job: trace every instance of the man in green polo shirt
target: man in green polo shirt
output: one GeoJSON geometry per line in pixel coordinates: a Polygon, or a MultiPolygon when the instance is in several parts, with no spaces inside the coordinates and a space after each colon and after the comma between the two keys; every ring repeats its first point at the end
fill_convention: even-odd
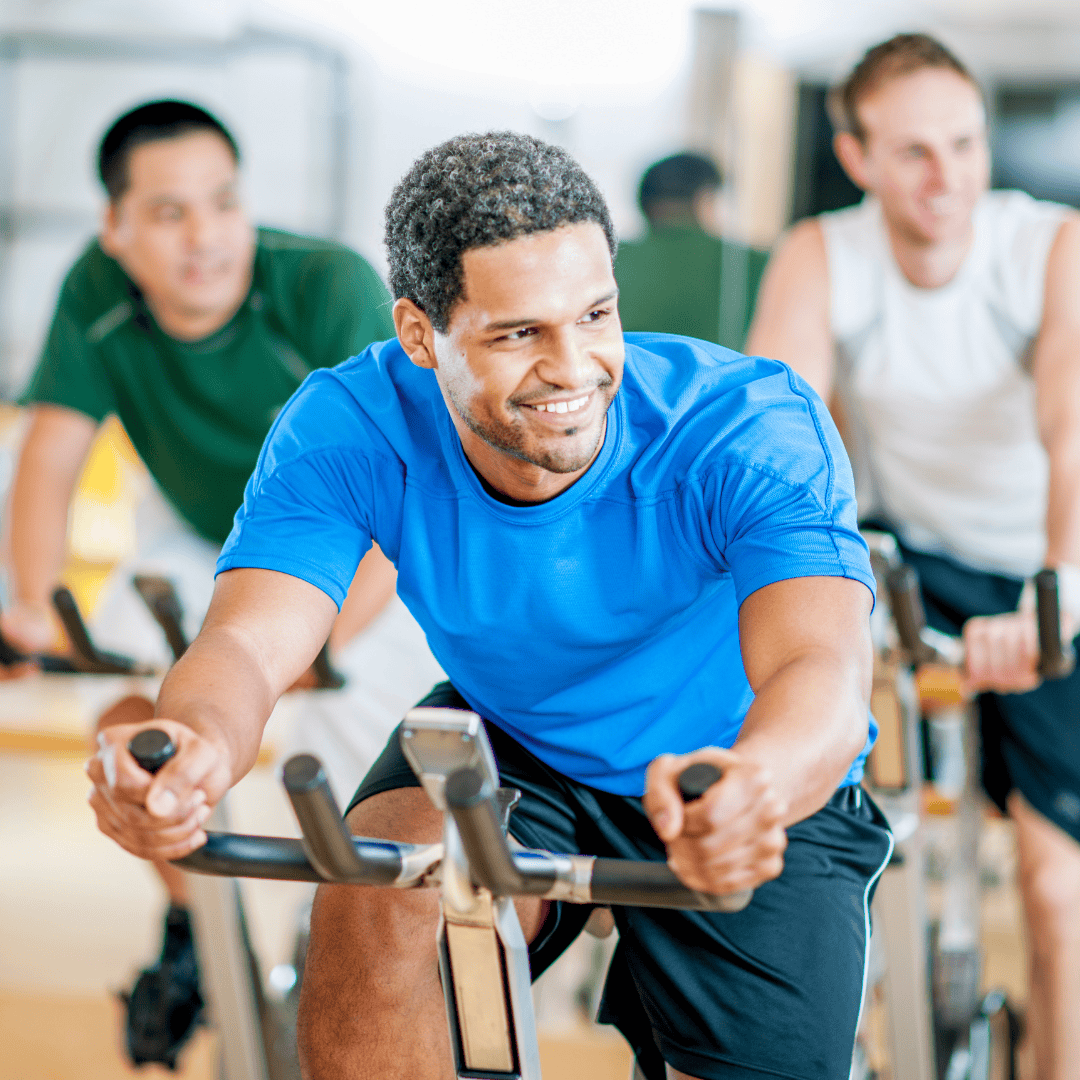
{"type": "Polygon", "coordinates": [[[615,272],[620,291],[619,308],[624,330],[673,333],[711,341],[741,351],[752,315],[757,291],[768,254],[715,236],[717,199],[721,186],[721,175],[712,160],[697,154],[681,153],[654,163],[644,174],[639,187],[639,205],[649,224],[644,239],[620,243],[615,272]]]}
{"type": "MultiPolygon", "coordinates": [[[[4,636],[28,653],[46,651],[55,639],[49,603],[64,561],[69,503],[100,423],[112,413],[119,418],[155,482],[139,524],[139,569],[149,560],[175,578],[194,633],[199,627],[212,591],[214,564],[270,426],[281,408],[311,370],[335,364],[394,334],[386,288],[360,255],[337,243],[251,226],[240,200],[237,143],[216,117],[186,102],[160,101],[141,106],[117,120],[102,140],[97,166],[109,198],[100,235],[78,259],[63,285],[44,351],[20,403],[33,409],[12,490],[10,508],[9,602],[1,618],[4,636]]],[[[361,675],[344,706],[350,715],[324,742],[362,758],[367,745],[376,752],[399,717],[391,701],[396,689],[403,709],[439,675],[419,629],[394,598],[394,567],[377,551],[361,565],[330,643],[338,646],[374,622],[361,675]]],[[[171,897],[161,966],[171,965],[175,995],[168,1022],[174,1029],[197,1016],[198,994],[183,875],[168,863],[158,866],[171,897]]],[[[124,572],[97,623],[103,645],[144,656],[146,640],[117,633],[133,613],[149,624],[124,572]]],[[[152,716],[152,702],[128,697],[103,716],[98,726],[152,716]]],[[[327,721],[325,705],[313,705],[316,726],[327,721]]],[[[348,778],[350,791],[370,761],[348,778]]],[[[143,1053],[129,1041],[134,1059],[143,1053]]]]}

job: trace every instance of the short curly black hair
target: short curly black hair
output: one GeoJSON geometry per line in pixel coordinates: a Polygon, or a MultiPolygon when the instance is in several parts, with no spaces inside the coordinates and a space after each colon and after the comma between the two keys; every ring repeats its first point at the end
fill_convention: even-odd
{"type": "Polygon", "coordinates": [[[395,188],[385,210],[389,280],[394,299],[409,298],[426,313],[436,331],[447,332],[451,311],[464,292],[461,256],[470,249],[495,245],[535,232],[552,231],[561,225],[592,221],[603,228],[613,261],[618,242],[606,203],[595,183],[565,150],[512,130],[459,135],[423,153],[395,188]]]}

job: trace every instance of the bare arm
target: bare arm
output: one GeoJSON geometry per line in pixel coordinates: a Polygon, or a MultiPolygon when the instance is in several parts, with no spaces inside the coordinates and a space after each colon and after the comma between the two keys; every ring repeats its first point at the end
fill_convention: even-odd
{"type": "Polygon", "coordinates": [[[1064,562],[1080,565],[1080,217],[1070,217],[1060,228],[1047,264],[1043,321],[1035,347],[1034,370],[1040,436],[1049,457],[1050,472],[1046,526],[1048,546],[1046,560],[1050,566],[1064,562]]]}
{"type": "Polygon", "coordinates": [[[373,545],[372,549],[361,560],[331,633],[330,644],[333,651],[340,649],[369,626],[383,611],[395,592],[397,573],[395,567],[377,546],[373,545]]]}
{"type": "MultiPolygon", "coordinates": [[[[1043,322],[1035,345],[1034,370],[1038,427],[1050,463],[1046,520],[1047,548],[1045,561],[1048,566],[1080,565],[1080,217],[1071,216],[1060,228],[1048,260],[1045,282],[1043,322]]],[[[966,649],[966,681],[969,692],[991,689],[1001,692],[1024,692],[1039,685],[1037,636],[1034,614],[1027,610],[967,620],[963,632],[966,649]]],[[[1070,595],[1070,579],[1063,576],[1062,611],[1067,633],[1076,632],[1076,598],[1070,595]]]]}
{"type": "Polygon", "coordinates": [[[209,809],[256,761],[264,726],[281,694],[307,669],[329,633],[337,611],[334,602],[319,589],[302,580],[273,571],[250,568],[221,573],[202,631],[163,682],[154,722],[112,726],[99,734],[99,751],[87,768],[96,788],[91,799],[101,829],[133,854],[161,859],[176,859],[206,842],[201,828],[209,809]],[[135,733],[150,726],[167,730],[177,747],[177,754],[153,779],[136,766],[125,747],[135,733]]]}
{"type": "Polygon", "coordinates": [[[825,244],[818,221],[811,219],[798,224],[782,240],[770,259],[758,295],[754,318],[745,348],[747,354],[779,359],[794,368],[814,389],[824,401],[828,402],[832,391],[834,372],[834,349],[829,316],[830,299],[825,244]]]}
{"type": "Polygon", "coordinates": [[[80,412],[57,406],[41,405],[36,407],[22,448],[10,498],[9,556],[14,604],[4,615],[3,631],[18,644],[31,651],[46,648],[51,642],[49,602],[64,562],[69,507],[73,492],[97,431],[97,422],[80,412]]]}
{"type": "Polygon", "coordinates": [[[735,745],[728,751],[712,748],[679,757],[663,756],[650,767],[645,805],[660,837],[666,841],[671,864],[687,884],[719,893],[753,886],[782,872],[783,828],[816,813],[834,793],[866,741],[873,658],[869,632],[870,592],[862,583],[844,578],[811,577],[778,582],[755,592],[741,605],[740,629],[744,666],[755,696],[735,745]],[[676,789],[676,777],[690,762],[708,760],[723,768],[725,777],[698,802],[684,809],[676,789]]]}

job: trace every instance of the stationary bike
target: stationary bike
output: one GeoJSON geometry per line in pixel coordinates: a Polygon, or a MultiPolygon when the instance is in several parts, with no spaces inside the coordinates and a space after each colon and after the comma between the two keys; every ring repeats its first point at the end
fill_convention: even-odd
{"type": "MultiPolygon", "coordinates": [[[[475,713],[450,709],[417,708],[408,713],[401,727],[401,748],[430,800],[444,815],[443,841],[420,846],[350,835],[318,759],[308,753],[295,756],[284,765],[283,781],[302,832],[303,840],[209,832],[206,845],[177,863],[198,874],[355,884],[399,889],[436,888],[440,891],[439,963],[456,1074],[462,1080],[540,1080],[540,1061],[533,1010],[528,950],[511,897],[527,895],[580,904],[648,906],[726,912],[742,910],[752,898],[751,889],[721,897],[686,888],[665,863],[554,853],[524,848],[507,836],[508,819],[520,793],[500,787],[497,769],[481,720],[475,713]]],[[[155,773],[175,751],[166,733],[150,729],[135,736],[129,748],[142,769],[155,773]]],[[[700,797],[721,775],[713,765],[696,764],[683,771],[678,786],[686,802],[700,797]]],[[[226,1062],[229,1080],[266,1075],[232,1070],[226,1062]]],[[[251,1043],[252,1069],[259,1069],[258,1046],[251,1043]]]]}
{"type": "MultiPolygon", "coordinates": [[[[978,842],[984,807],[977,777],[978,719],[974,703],[953,694],[920,695],[915,676],[929,665],[951,673],[957,686],[964,666],[963,642],[927,627],[916,572],[902,560],[896,540],[888,533],[864,531],[879,585],[879,601],[872,620],[875,660],[872,708],[881,732],[868,762],[866,785],[889,819],[897,842],[893,860],[880,879],[874,906],[875,945],[884,969],[879,983],[885,1001],[892,1080],[1013,1080],[1016,1019],[1002,990],[981,993],[978,842]],[[922,714],[929,714],[936,728],[953,734],[959,753],[954,755],[952,841],[943,869],[941,911],[935,920],[928,915],[921,729],[922,714]]],[[[1061,643],[1056,573],[1045,569],[1035,577],[1041,672],[1043,679],[1061,678],[1072,671],[1075,661],[1070,647],[1061,643]]]]}

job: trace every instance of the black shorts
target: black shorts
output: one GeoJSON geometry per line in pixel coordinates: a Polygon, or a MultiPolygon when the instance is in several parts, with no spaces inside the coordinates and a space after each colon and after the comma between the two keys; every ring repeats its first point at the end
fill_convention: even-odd
{"type": "MultiPolygon", "coordinates": [[[[845,1080],[849,1073],[866,972],[869,905],[877,880],[891,853],[892,841],[884,816],[860,788],[841,788],[821,811],[790,828],[783,875],[759,887],[750,905],[740,913],[725,914],[614,907],[620,940],[608,974],[599,1020],[617,1026],[632,1046],[647,1080],[665,1080],[664,1062],[700,1080],[763,1080],[766,1076],[805,1080],[845,1080]]],[[[665,860],[665,850],[646,818],[639,798],[614,795],[580,784],[553,771],[497,727],[486,725],[503,784],[523,791],[512,817],[509,831],[525,846],[552,851],[638,859],[665,860]]],[[[529,952],[534,979],[578,936],[592,908],[556,902],[529,952]]],[[[420,785],[400,750],[397,730],[359,788],[349,807],[383,791],[420,785]]],[[[450,683],[442,683],[421,704],[427,706],[469,708],[450,683]]]]}
{"type": "MultiPolygon", "coordinates": [[[[982,750],[982,781],[987,794],[1004,813],[1009,792],[1017,789],[1030,805],[1080,843],[1080,668],[1066,678],[1047,682],[1030,692],[1021,694],[981,694],[978,699],[982,750]]],[[[972,616],[998,614],[1015,610],[1023,583],[1015,578],[974,570],[944,557],[903,549],[904,558],[919,572],[928,624],[949,634],[958,634],[964,622],[972,616]]]]}

